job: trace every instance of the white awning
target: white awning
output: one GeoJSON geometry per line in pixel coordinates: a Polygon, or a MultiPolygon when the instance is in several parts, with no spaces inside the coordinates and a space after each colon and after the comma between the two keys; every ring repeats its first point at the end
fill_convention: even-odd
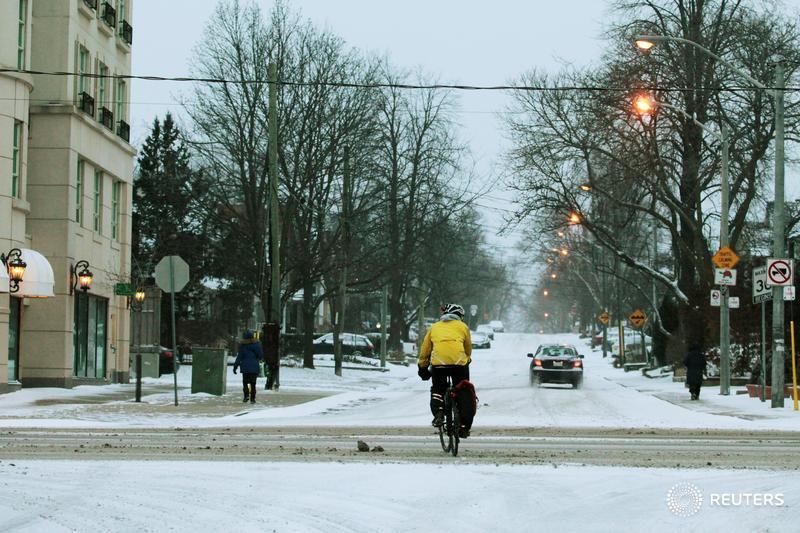
{"type": "Polygon", "coordinates": [[[8,274],[6,268],[3,267],[2,262],[0,262],[0,293],[8,293],[10,288],[9,285],[9,279],[8,274]]]}
{"type": "Polygon", "coordinates": [[[53,270],[48,260],[40,253],[31,249],[21,248],[21,259],[27,264],[23,280],[19,285],[19,290],[15,295],[17,296],[31,298],[43,298],[54,297],[54,275],[53,270]]]}

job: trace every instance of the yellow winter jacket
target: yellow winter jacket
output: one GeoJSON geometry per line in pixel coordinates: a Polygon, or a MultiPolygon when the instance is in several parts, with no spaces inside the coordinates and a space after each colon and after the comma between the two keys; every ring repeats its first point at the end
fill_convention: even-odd
{"type": "Polygon", "coordinates": [[[470,363],[472,347],[470,331],[466,324],[460,320],[440,320],[432,325],[425,336],[419,352],[418,363],[419,367],[451,365],[457,365],[462,366],[470,363]]]}

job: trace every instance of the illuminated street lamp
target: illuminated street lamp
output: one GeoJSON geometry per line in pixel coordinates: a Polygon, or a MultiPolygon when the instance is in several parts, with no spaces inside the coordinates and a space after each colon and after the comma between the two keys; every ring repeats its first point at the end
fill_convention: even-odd
{"type": "Polygon", "coordinates": [[[577,225],[581,223],[581,216],[576,212],[572,212],[569,217],[569,224],[572,225],[577,225]]]}
{"type": "Polygon", "coordinates": [[[549,294],[549,290],[545,289],[544,288],[543,295],[544,297],[548,297],[550,293],[549,294]]]}
{"type": "Polygon", "coordinates": [[[588,192],[592,190],[592,188],[591,184],[587,183],[583,183],[578,186],[581,191],[588,192]]]}
{"type": "Polygon", "coordinates": [[[88,261],[82,260],[76,263],[71,269],[70,275],[71,273],[72,282],[70,288],[70,294],[73,294],[78,287],[84,292],[89,290],[93,281],[93,273],[88,269],[89,265],[88,261]]]}
{"type": "MultiPolygon", "coordinates": [[[[650,35],[637,35],[632,38],[640,50],[648,51],[658,42],[677,42],[692,46],[772,97],[774,104],[775,151],[774,155],[775,167],[773,214],[773,244],[772,257],[776,258],[785,257],[785,232],[786,228],[785,217],[785,106],[785,59],[779,56],[773,57],[771,61],[774,65],[774,80],[770,88],[736,66],[700,44],[692,40],[674,36],[650,35]]],[[[785,340],[784,321],[785,304],[782,298],[782,287],[775,284],[773,287],[772,348],[775,355],[772,359],[772,383],[783,383],[784,379],[785,340]]],[[[784,407],[784,392],[777,386],[772,389],[771,408],[784,407]]]]}
{"type": "Polygon", "coordinates": [[[557,274],[555,273],[551,273],[550,277],[555,280],[556,278],[557,280],[557,274]]]}

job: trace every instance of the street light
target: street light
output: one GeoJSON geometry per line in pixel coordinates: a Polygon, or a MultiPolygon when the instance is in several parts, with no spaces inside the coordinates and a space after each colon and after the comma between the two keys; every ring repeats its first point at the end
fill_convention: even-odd
{"type": "Polygon", "coordinates": [[[548,297],[550,293],[549,294],[549,290],[545,289],[543,291],[543,295],[544,297],[548,297]]]}
{"type": "Polygon", "coordinates": [[[583,183],[578,186],[578,187],[581,191],[588,192],[592,190],[592,188],[591,184],[587,183],[583,183]]]}
{"type": "Polygon", "coordinates": [[[138,331],[137,340],[137,352],[135,358],[136,384],[135,385],[135,402],[141,402],[141,391],[142,383],[141,379],[142,367],[142,358],[141,347],[142,345],[143,305],[146,295],[144,288],[140,287],[135,291],[131,305],[132,310],[138,315],[137,320],[138,331]]]}
{"type": "Polygon", "coordinates": [[[577,225],[581,223],[581,219],[580,215],[576,212],[572,212],[569,217],[569,224],[572,225],[577,225]]]}
{"type": "MultiPolygon", "coordinates": [[[[728,178],[729,170],[729,144],[726,124],[723,120],[720,124],[720,132],[716,132],[706,124],[699,121],[693,116],[681,109],[666,103],[654,100],[646,95],[638,95],[634,100],[634,107],[638,110],[647,110],[646,114],[651,114],[659,107],[672,109],[693,122],[703,130],[719,139],[722,147],[721,162],[721,193],[720,248],[729,246],[729,182],[728,178]]],[[[728,286],[721,286],[722,295],[720,303],[720,394],[727,396],[730,392],[730,316],[728,298],[728,286]]]]}
{"type": "MultiPolygon", "coordinates": [[[[678,37],[653,35],[637,35],[633,38],[639,48],[647,51],[659,42],[673,41],[689,45],[699,50],[766,93],[773,98],[775,111],[775,169],[773,223],[773,257],[782,258],[785,253],[785,195],[784,172],[785,163],[784,114],[784,58],[778,56],[772,59],[775,66],[773,88],[769,88],[750,75],[703,46],[691,40],[678,37]]],[[[772,335],[773,348],[772,369],[772,391],[771,408],[784,407],[784,392],[781,384],[785,381],[784,372],[785,349],[784,314],[784,304],[781,285],[773,287],[773,312],[772,335]]]]}

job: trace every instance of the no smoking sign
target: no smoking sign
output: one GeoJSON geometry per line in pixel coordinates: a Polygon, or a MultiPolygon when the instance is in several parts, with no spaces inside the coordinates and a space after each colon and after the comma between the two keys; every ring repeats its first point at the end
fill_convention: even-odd
{"type": "Polygon", "coordinates": [[[770,286],[786,286],[793,285],[793,262],[789,259],[776,259],[770,258],[767,263],[767,281],[770,286]]]}

